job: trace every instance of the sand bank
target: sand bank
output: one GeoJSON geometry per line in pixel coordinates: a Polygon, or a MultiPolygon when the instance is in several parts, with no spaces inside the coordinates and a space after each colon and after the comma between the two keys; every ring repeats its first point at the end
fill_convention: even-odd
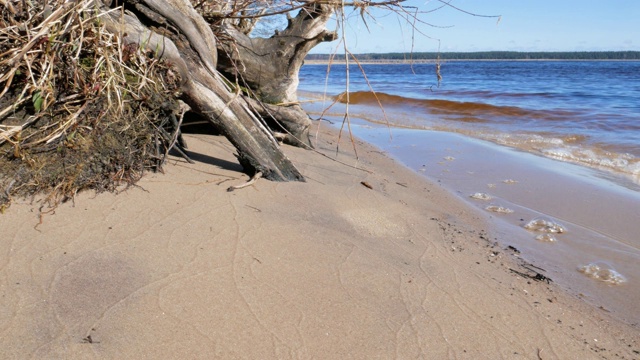
{"type": "MultiPolygon", "coordinates": [[[[195,166],[174,159],[163,174],[148,174],[138,185],[118,195],[81,193],[73,204],[65,204],[39,222],[37,204],[14,203],[7,214],[0,216],[0,297],[0,358],[182,359],[186,358],[263,359],[313,358],[328,359],[423,359],[558,359],[639,358],[638,330],[615,320],[605,311],[596,309],[561,290],[556,284],[527,278],[534,274],[512,249],[505,249],[488,229],[484,215],[438,185],[429,182],[365,143],[358,142],[361,170],[348,167],[309,151],[286,147],[286,151],[307,178],[307,183],[274,183],[263,180],[246,189],[227,193],[227,186],[246,180],[231,154],[231,147],[223,138],[195,134],[187,137],[195,166]]],[[[335,152],[335,134],[321,133],[318,150],[332,156],[335,152]]],[[[353,156],[343,152],[338,159],[355,165],[353,156]]],[[[350,147],[343,138],[341,149],[350,147]]]]}

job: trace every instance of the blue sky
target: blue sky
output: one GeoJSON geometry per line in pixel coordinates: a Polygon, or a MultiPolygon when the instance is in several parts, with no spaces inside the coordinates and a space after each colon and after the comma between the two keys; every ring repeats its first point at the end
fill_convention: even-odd
{"type": "MultiPolygon", "coordinates": [[[[378,10],[371,10],[376,19],[367,16],[368,31],[358,13],[347,10],[348,21],[345,29],[348,48],[355,53],[380,52],[399,52],[420,51],[437,51],[440,43],[440,51],[483,51],[498,50],[521,51],[593,51],[616,50],[640,50],[640,0],[620,0],[616,1],[594,0],[453,0],[451,4],[468,12],[484,15],[501,15],[500,21],[496,18],[479,17],[466,14],[447,6],[431,13],[418,15],[420,19],[436,27],[423,24],[418,26],[419,30],[429,37],[414,32],[413,45],[411,27],[396,15],[378,10]]],[[[441,6],[443,2],[409,0],[403,4],[423,10],[429,10],[441,6]]],[[[338,42],[322,44],[315,48],[311,53],[328,53],[334,51],[338,42]]]]}

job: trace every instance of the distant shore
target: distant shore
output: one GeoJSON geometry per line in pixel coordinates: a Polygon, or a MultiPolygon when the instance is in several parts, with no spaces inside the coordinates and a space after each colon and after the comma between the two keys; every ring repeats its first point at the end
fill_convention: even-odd
{"type": "MultiPolygon", "coordinates": [[[[354,56],[359,64],[380,64],[427,63],[461,61],[640,61],[640,51],[596,51],[574,52],[526,52],[504,51],[485,51],[481,52],[424,52],[402,53],[369,53],[355,54],[354,56]]],[[[305,60],[305,64],[312,64],[345,63],[345,55],[317,54],[309,54],[305,60]]]]}
{"type": "MultiPolygon", "coordinates": [[[[584,62],[599,62],[603,61],[624,62],[638,62],[640,59],[627,60],[623,59],[551,59],[498,59],[446,59],[444,58],[439,60],[427,59],[417,59],[399,60],[389,59],[367,60],[349,61],[350,64],[359,64],[363,65],[380,64],[435,64],[439,61],[440,63],[455,62],[547,62],[551,61],[556,62],[573,62],[577,61],[584,62]]],[[[340,64],[344,65],[347,62],[343,60],[334,60],[330,61],[326,60],[305,60],[304,65],[317,65],[340,64]]]]}

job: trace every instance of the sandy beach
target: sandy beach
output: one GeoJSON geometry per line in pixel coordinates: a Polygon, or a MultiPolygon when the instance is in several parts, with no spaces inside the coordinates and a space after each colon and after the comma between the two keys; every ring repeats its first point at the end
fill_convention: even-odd
{"type": "Polygon", "coordinates": [[[338,160],[350,166],[329,159],[335,157],[337,132],[325,126],[318,137],[317,153],[286,146],[285,150],[307,179],[307,183],[276,183],[262,180],[247,188],[227,193],[227,187],[247,181],[233,155],[233,148],[222,136],[189,135],[187,139],[194,166],[174,157],[165,167],[165,174],[148,174],[136,185],[116,195],[84,193],[40,218],[37,203],[19,199],[0,219],[0,359],[518,359],[640,359],[639,329],[618,320],[605,310],[591,305],[545,279],[545,271],[520,259],[519,250],[502,245],[501,233],[489,227],[487,214],[467,204],[435,182],[430,182],[365,142],[357,141],[358,161],[354,158],[347,139],[342,138],[338,160]]]}

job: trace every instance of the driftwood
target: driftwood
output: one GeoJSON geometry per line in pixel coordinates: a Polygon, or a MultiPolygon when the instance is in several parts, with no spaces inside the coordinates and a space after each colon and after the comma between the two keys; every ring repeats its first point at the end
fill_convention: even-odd
{"type": "Polygon", "coordinates": [[[291,103],[297,101],[298,72],[304,61],[305,56],[314,47],[322,42],[336,40],[337,33],[329,31],[325,28],[327,22],[334,11],[334,7],[326,3],[312,3],[301,9],[296,18],[288,18],[288,25],[286,29],[275,33],[271,38],[252,38],[230,24],[224,24],[223,31],[236,41],[229,43],[219,44],[225,51],[220,53],[218,66],[220,71],[231,76],[241,76],[244,82],[254,90],[261,101],[273,104],[284,103],[291,103]]]}
{"type": "Polygon", "coordinates": [[[256,105],[253,101],[249,101],[262,117],[277,131],[285,131],[284,141],[296,145],[311,146],[309,139],[309,128],[311,124],[305,112],[296,104],[297,100],[298,74],[305,57],[312,48],[322,42],[335,40],[338,34],[328,31],[325,27],[336,6],[326,2],[320,3],[309,2],[294,18],[287,17],[288,25],[283,31],[277,31],[269,38],[252,38],[246,34],[248,30],[242,26],[242,21],[238,27],[228,23],[223,24],[222,32],[235,41],[218,44],[221,50],[219,54],[218,69],[229,78],[237,78],[243,86],[249,87],[263,105],[256,105]]]}
{"type": "Polygon", "coordinates": [[[282,105],[275,105],[264,103],[249,97],[244,97],[244,99],[255,112],[264,119],[268,126],[280,135],[279,138],[284,142],[296,146],[310,148],[312,147],[309,137],[309,130],[311,123],[307,114],[299,105],[293,104],[288,106],[282,105]]]}
{"type": "Polygon", "coordinates": [[[135,43],[158,56],[170,61],[181,81],[181,99],[190,106],[192,110],[211,122],[236,147],[238,160],[250,176],[259,173],[268,180],[283,181],[305,181],[301,174],[283,153],[265,119],[269,119],[276,130],[288,133],[285,138],[290,143],[298,145],[308,145],[309,117],[297,106],[283,108],[267,103],[296,101],[295,92],[297,88],[297,73],[307,52],[320,41],[331,39],[335,36],[323,30],[332,10],[326,5],[309,5],[313,10],[290,20],[290,25],[282,36],[269,39],[254,40],[230,25],[224,28],[239,45],[219,44],[208,23],[198,14],[187,0],[131,0],[125,2],[125,14],[118,11],[106,12],[103,18],[108,29],[122,38],[125,44],[135,43]],[[244,97],[238,87],[234,87],[217,72],[224,67],[228,75],[230,60],[242,62],[242,78],[259,97],[261,101],[244,97]],[[221,66],[218,60],[217,48],[234,46],[250,50],[248,43],[262,48],[272,66],[264,67],[265,57],[244,55],[236,59],[226,58],[225,66],[221,66]],[[268,52],[269,44],[282,44],[272,53],[268,52]],[[294,36],[295,31],[299,31],[299,36],[294,36]]]}

